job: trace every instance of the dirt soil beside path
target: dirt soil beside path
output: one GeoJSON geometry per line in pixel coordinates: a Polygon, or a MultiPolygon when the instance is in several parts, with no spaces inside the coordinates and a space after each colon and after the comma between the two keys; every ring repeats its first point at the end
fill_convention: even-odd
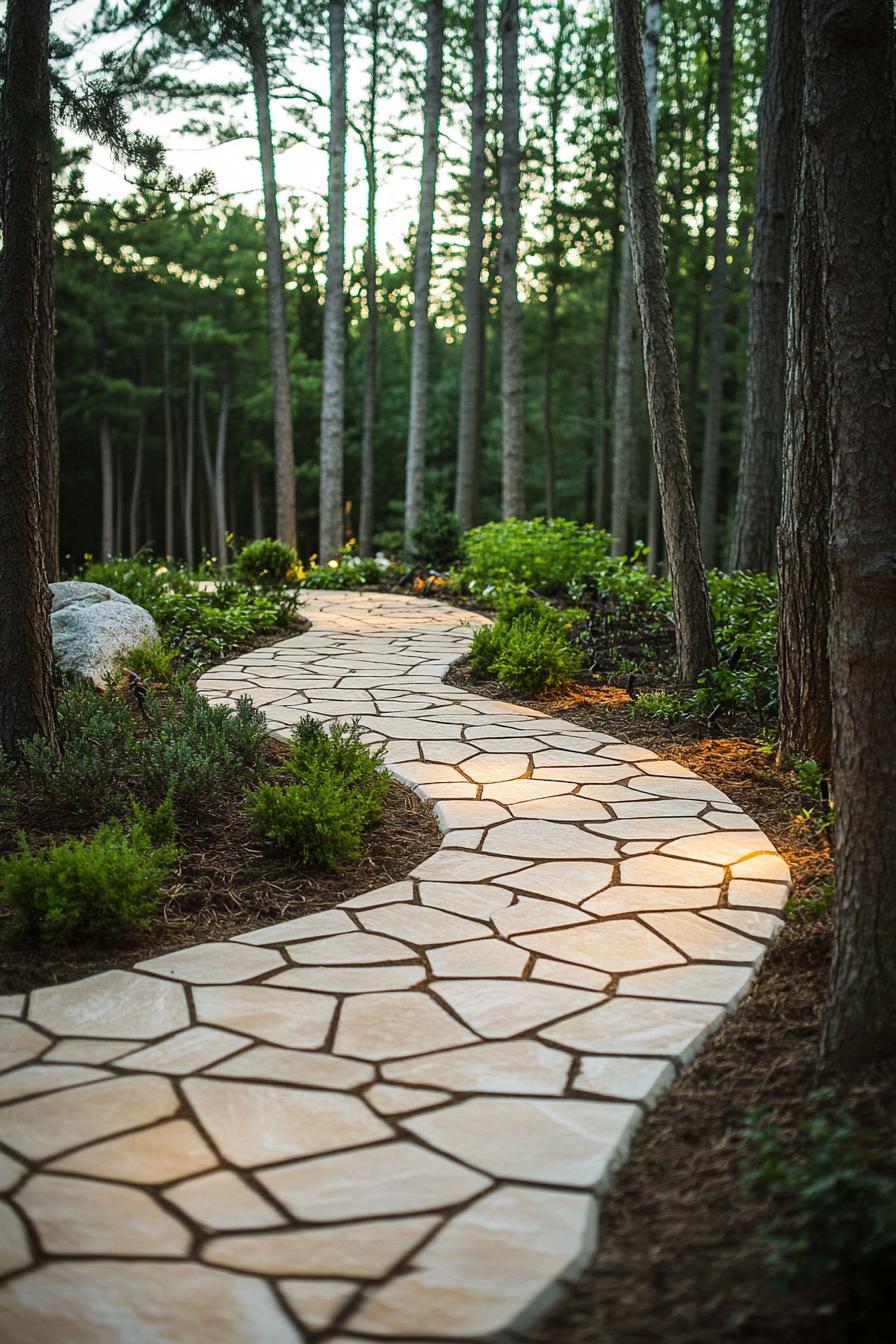
{"type": "Polygon", "coordinates": [[[724,791],[763,827],[791,865],[794,881],[793,914],[768,955],[750,993],[644,1121],[609,1196],[601,1202],[598,1254],[574,1288],[537,1327],[518,1337],[522,1344],[847,1344],[890,1344],[893,1315],[883,1324],[867,1320],[838,1281],[796,1294],[772,1289],[761,1228],[774,1210],[746,1194],[742,1172],[748,1151],[741,1133],[748,1111],[760,1106],[793,1137],[793,1153],[799,1154],[798,1128],[811,1110],[810,1093],[832,1085],[858,1124],[880,1134],[883,1144],[896,1144],[896,1068],[870,1073],[847,1086],[822,1070],[817,1053],[830,958],[830,920],[821,910],[833,869],[824,835],[798,814],[813,801],[797,796],[794,782],[747,734],[754,725],[730,720],[726,726],[744,736],[706,736],[704,725],[683,724],[670,728],[631,714],[629,696],[622,689],[579,684],[567,692],[536,698],[518,697],[496,682],[471,683],[467,664],[459,664],[447,679],[482,694],[526,705],[648,747],[687,766],[724,791]]]}

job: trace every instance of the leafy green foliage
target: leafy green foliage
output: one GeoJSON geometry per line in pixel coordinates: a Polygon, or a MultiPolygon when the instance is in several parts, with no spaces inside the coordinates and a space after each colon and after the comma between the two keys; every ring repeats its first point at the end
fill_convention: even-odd
{"type": "Polygon", "coordinates": [[[548,520],[538,518],[526,521],[514,519],[486,524],[467,533],[462,543],[463,577],[471,591],[485,596],[492,587],[508,582],[522,584],[549,595],[567,591],[572,581],[599,568],[606,558],[610,538],[607,533],[596,530],[593,526],[558,518],[548,520]]]}
{"type": "Polygon", "coordinates": [[[5,930],[8,938],[62,944],[85,940],[103,941],[145,926],[160,896],[160,887],[175,861],[178,852],[170,840],[158,841],[159,831],[167,826],[165,820],[142,813],[125,826],[117,818],[101,824],[90,839],[69,838],[42,850],[34,850],[23,831],[18,834],[19,851],[0,860],[0,900],[13,911],[5,930]]]}
{"type": "Polygon", "coordinates": [[[189,592],[192,586],[189,576],[184,571],[172,566],[154,562],[148,552],[143,551],[133,558],[120,558],[103,562],[88,562],[81,575],[82,581],[100,584],[122,594],[138,605],[152,612],[153,603],[159,598],[171,592],[189,592]]]}
{"type": "Polygon", "coordinates": [[[357,858],[364,829],[379,813],[389,785],[389,778],[380,768],[384,753],[382,748],[372,752],[361,740],[359,724],[334,724],[329,730],[311,717],[300,720],[293,732],[288,770],[296,782],[282,785],[265,781],[248,799],[258,834],[277,847],[296,855],[302,862],[337,869],[357,858]]]}
{"type": "Polygon", "coordinates": [[[131,649],[117,659],[117,665],[121,670],[133,673],[143,680],[170,683],[174,674],[172,653],[161,640],[147,640],[131,649]]]}
{"type": "Polygon", "coordinates": [[[238,554],[231,568],[233,576],[245,583],[265,588],[279,589],[297,580],[300,570],[300,564],[296,551],[277,539],[265,538],[248,542],[238,554]]]}
{"type": "Polygon", "coordinates": [[[799,1151],[792,1157],[788,1149],[789,1135],[760,1111],[750,1112],[745,1133],[752,1152],[745,1176],[747,1190],[758,1197],[771,1196],[775,1201],[775,1216],[764,1229],[770,1247],[769,1262],[777,1287],[787,1288],[840,1276],[855,1295],[869,1304],[882,1302],[890,1290],[896,1266],[896,1151],[881,1149],[874,1135],[860,1132],[855,1122],[829,1089],[812,1095],[813,1111],[800,1126],[799,1151]]]}
{"type": "Polygon", "coordinates": [[[530,693],[559,689],[568,684],[581,661],[579,651],[569,640],[562,614],[544,606],[541,613],[524,612],[514,619],[499,618],[492,627],[484,627],[477,631],[471,646],[471,672],[475,680],[493,676],[513,690],[530,693]]]}
{"type": "Polygon", "coordinates": [[[397,580],[402,574],[401,568],[395,565],[384,556],[362,557],[356,554],[353,544],[349,543],[342,550],[338,558],[320,566],[312,561],[300,576],[300,586],[304,588],[330,590],[353,589],[397,580]]]}
{"type": "Polygon", "coordinates": [[[457,516],[447,508],[444,496],[440,496],[424,510],[420,522],[411,539],[412,560],[417,564],[441,572],[448,570],[459,558],[462,546],[463,528],[457,516]]]}
{"type": "Polygon", "coordinates": [[[180,681],[177,699],[160,701],[148,696],[146,706],[150,721],[149,731],[138,740],[132,762],[136,785],[140,792],[152,798],[171,797],[176,805],[195,799],[227,782],[240,771],[257,765],[267,733],[265,717],[246,697],[239,697],[234,706],[209,704],[189,682],[180,681]]]}
{"type": "Polygon", "coordinates": [[[124,800],[116,797],[120,782],[130,778],[137,751],[132,711],[123,696],[113,691],[102,696],[85,679],[77,678],[65,683],[58,698],[59,752],[55,754],[42,736],[37,736],[20,744],[21,773],[52,802],[69,806],[76,814],[89,816],[122,809],[124,800]]]}

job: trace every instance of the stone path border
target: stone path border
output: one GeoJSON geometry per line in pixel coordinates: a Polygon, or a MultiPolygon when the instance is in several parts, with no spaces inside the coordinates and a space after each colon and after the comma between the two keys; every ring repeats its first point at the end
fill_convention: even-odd
{"type": "Polygon", "coordinates": [[[276,1344],[491,1339],[527,1325],[584,1266],[595,1244],[598,1202],[643,1113],[744,992],[780,922],[790,874],[765,834],[716,788],[650,751],[440,682],[481,621],[439,602],[374,594],[308,593],[311,632],[213,669],[199,685],[217,703],[247,694],[281,737],[308,711],[328,721],[358,715],[372,742],[386,740],[391,773],[434,804],[444,836],[441,848],[404,880],[286,924],[160,956],[136,967],[0,1000],[0,1150],[0,1337],[18,1344],[187,1344],[276,1344]]]}

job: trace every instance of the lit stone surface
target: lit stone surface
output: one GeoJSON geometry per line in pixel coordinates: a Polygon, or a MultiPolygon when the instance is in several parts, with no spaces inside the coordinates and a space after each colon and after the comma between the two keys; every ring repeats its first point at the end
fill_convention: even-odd
{"type": "Polygon", "coordinates": [[[367,929],[401,939],[415,946],[429,947],[449,943],[456,943],[481,938],[483,929],[481,924],[438,909],[408,904],[381,908],[359,914],[359,919],[367,929]]]}
{"type": "Polygon", "coordinates": [[[769,881],[781,883],[789,882],[790,874],[788,866],[777,853],[762,853],[739,860],[732,865],[732,877],[736,879],[749,879],[769,881]]]}
{"type": "Polygon", "coordinates": [[[590,859],[611,858],[616,854],[612,842],[592,835],[573,826],[556,822],[527,820],[515,820],[491,827],[482,846],[487,853],[542,859],[560,859],[573,858],[590,859]]]}
{"type": "Polygon", "coordinates": [[[509,809],[515,817],[559,821],[568,821],[593,822],[609,816],[606,807],[599,802],[577,796],[563,796],[523,802],[512,805],[509,809]]]}
{"type": "Polygon", "coordinates": [[[523,949],[517,948],[495,937],[483,940],[430,950],[427,956],[434,974],[443,977],[521,977],[530,957],[523,949]]]}
{"type": "Polygon", "coordinates": [[[30,998],[29,1020],[59,1035],[86,1036],[126,1039],[151,1040],[189,1026],[189,1015],[184,991],[181,985],[166,982],[155,977],[120,971],[108,971],[84,980],[34,991],[30,998]]]}
{"type": "Polygon", "coordinates": [[[270,1287],[259,1279],[223,1273],[200,1265],[132,1261],[125,1268],[119,1260],[76,1260],[45,1266],[8,1284],[0,1293],[0,1314],[9,1338],[19,1344],[42,1344],[63,1340],[68,1344],[181,1344],[196,1337],[197,1322],[201,1322],[203,1337],[217,1344],[245,1344],[250,1340],[264,1340],[264,1344],[301,1344],[301,1335],[284,1313],[270,1287]]]}
{"type": "Polygon", "coordinates": [[[425,968],[421,962],[410,965],[397,963],[389,966],[328,967],[297,967],[271,978],[267,983],[272,986],[319,991],[331,994],[359,994],[390,990],[408,989],[420,984],[425,978],[425,968]]]}
{"type": "Polygon", "coordinates": [[[177,1034],[156,1045],[135,1052],[120,1060],[120,1067],[132,1070],[184,1075],[200,1070],[242,1049],[249,1043],[246,1037],[212,1027],[193,1027],[177,1034]]]}
{"type": "Polygon", "coordinates": [[[517,939],[518,944],[537,953],[611,973],[637,970],[683,962],[684,958],[665,942],[634,920],[616,919],[598,923],[591,922],[568,929],[522,936],[517,939]]]}
{"type": "Polygon", "coordinates": [[[533,930],[542,930],[591,922],[588,915],[573,907],[557,901],[522,896],[508,908],[497,912],[492,921],[499,934],[506,938],[533,930]]]}
{"type": "Polygon", "coordinates": [[[413,959],[416,954],[412,949],[393,939],[379,936],[371,933],[353,932],[332,937],[289,945],[287,950],[291,960],[299,965],[360,965],[402,961],[413,959]]]}
{"type": "Polygon", "coordinates": [[[722,889],[716,887],[680,888],[669,888],[645,886],[619,885],[607,889],[582,903],[582,910],[598,916],[606,916],[653,911],[706,908],[717,905],[722,889]]]}
{"type": "Polygon", "coordinates": [[[743,906],[765,908],[775,910],[783,910],[790,895],[789,883],[785,883],[732,879],[728,888],[728,901],[730,906],[743,906]]]}
{"type": "Polygon", "coordinates": [[[555,861],[535,864],[520,873],[496,878],[498,884],[510,886],[517,890],[577,904],[606,888],[612,880],[614,868],[607,862],[576,862],[555,861]]]}
{"type": "Polygon", "coordinates": [[[7,1105],[2,1114],[3,1141],[9,1148],[33,1160],[48,1158],[66,1150],[143,1125],[148,1125],[169,1117],[179,1108],[178,1099],[170,1083],[164,1078],[148,1075],[134,1078],[113,1079],[67,1090],[63,1101],[51,1094],[7,1105]]]}
{"type": "Polygon", "coordinates": [[[165,1197],[203,1230],[212,1232],[256,1229],[282,1226],[287,1220],[248,1184],[243,1177],[232,1171],[220,1170],[190,1179],[166,1190],[165,1197]]]}
{"type": "Polygon", "coordinates": [[[674,1069],[671,1063],[663,1060],[613,1056],[585,1055],[573,1081],[575,1089],[614,1099],[636,1101],[648,1105],[674,1080],[674,1069]]]}
{"type": "Polygon", "coordinates": [[[700,915],[686,912],[646,914],[644,920],[688,956],[696,959],[741,962],[752,962],[764,954],[763,945],[700,915]]]}
{"type": "Polygon", "coordinates": [[[0,1202],[0,1275],[6,1275],[22,1269],[30,1264],[32,1258],[24,1225],[15,1210],[7,1202],[0,1202]]]}
{"type": "MultiPolygon", "coordinates": [[[[538,982],[473,979],[438,981],[433,983],[432,989],[465,1022],[482,1036],[493,1039],[504,1039],[589,1007],[601,999],[603,995],[538,982]]],[[[407,1054],[423,1052],[407,1050],[407,1054]]]]}
{"type": "Polygon", "coordinates": [[[130,1042],[122,1040],[113,1041],[85,1038],[69,1038],[58,1041],[44,1056],[42,1062],[94,1064],[99,1065],[119,1058],[141,1047],[141,1042],[130,1042]]]}
{"type": "Polygon", "coordinates": [[[618,985],[620,994],[732,1005],[739,998],[751,979],[750,967],[704,964],[694,964],[686,966],[622,976],[618,985]]]}
{"type": "Polygon", "coordinates": [[[451,1099],[449,1094],[432,1088],[408,1087],[391,1084],[378,1083],[367,1090],[364,1095],[369,1104],[382,1115],[399,1115],[440,1104],[451,1099]]]}
{"type": "Polygon", "coordinates": [[[355,927],[350,918],[340,910],[328,910],[310,914],[266,928],[237,936],[233,942],[254,945],[280,945],[295,941],[353,931],[355,927]]]}
{"type": "Polygon", "coordinates": [[[207,1262],[253,1273],[281,1275],[327,1275],[337,1264],[344,1275],[362,1279],[378,1279],[386,1274],[431,1232],[439,1220],[432,1216],[417,1216],[412,1218],[354,1222],[337,1226],[289,1230],[261,1235],[238,1234],[216,1237],[207,1244],[202,1256],[207,1262]]]}
{"type": "Polygon", "coordinates": [[[440,883],[424,881],[420,883],[420,898],[423,904],[473,919],[488,920],[494,912],[509,905],[514,897],[506,888],[495,885],[464,883],[440,883]]]}
{"type": "Polygon", "coordinates": [[[720,886],[724,876],[724,870],[717,866],[662,854],[625,859],[619,866],[621,884],[683,887],[720,886]]]}
{"type": "MultiPolygon", "coordinates": [[[[308,1222],[334,1222],[346,1219],[417,1213],[461,1203],[489,1187],[488,1178],[405,1139],[374,1148],[336,1154],[259,1173],[259,1180],[295,1217],[308,1222]]],[[[411,1116],[403,1120],[406,1127],[413,1129],[424,1118],[411,1116]]]]}
{"type": "Polygon", "coordinates": [[[4,1153],[0,1152],[0,1192],[5,1192],[13,1187],[25,1172],[26,1168],[4,1153]]]}
{"type": "Polygon", "coordinates": [[[533,1039],[476,1045],[385,1065],[382,1070],[384,1077],[412,1084],[446,1087],[454,1091],[512,1094],[561,1095],[565,1089],[570,1069],[570,1057],[562,1052],[551,1049],[533,1039]]]}
{"type": "Polygon", "coordinates": [[[780,929],[782,921],[777,914],[759,911],[718,909],[705,912],[705,917],[749,936],[765,940],[772,939],[780,929]]]}
{"type": "MultiPolygon", "coordinates": [[[[478,756],[466,761],[463,767],[463,773],[472,781],[484,784],[490,784],[518,780],[525,775],[529,767],[529,757],[520,753],[503,755],[498,753],[478,756]]],[[[499,801],[504,802],[503,796],[499,801]]]]}
{"type": "Polygon", "coordinates": [[[358,1283],[339,1279],[280,1279],[278,1287],[303,1326],[311,1330],[320,1330],[329,1325],[358,1290],[358,1283]]]}
{"type": "Polygon", "coordinates": [[[299,1085],[349,1090],[371,1081],[374,1075],[373,1067],[360,1061],[343,1059],[326,1053],[286,1049],[274,1046],[256,1046],[207,1070],[210,1076],[253,1079],[299,1085]]]}
{"type": "Polygon", "coordinates": [[[136,969],[157,975],[196,984],[230,984],[253,979],[283,966],[283,959],[277,952],[230,942],[202,944],[138,963],[136,969]]]}
{"type": "Polygon", "coordinates": [[[596,990],[604,990],[610,982],[610,975],[565,962],[556,961],[546,957],[537,957],[531,972],[532,979],[596,990]]]}
{"type": "Polygon", "coordinates": [[[7,994],[5,995],[0,995],[0,1017],[20,1017],[24,1009],[25,998],[24,994],[7,994]]]}
{"type": "Polygon", "coordinates": [[[0,1069],[8,1069],[22,1065],[37,1057],[46,1050],[50,1042],[45,1035],[22,1022],[11,1019],[0,1021],[0,1069]]]}
{"type": "Polygon", "coordinates": [[[108,1071],[77,1065],[49,1065],[38,1064],[20,1068],[0,1076],[0,1103],[62,1089],[111,1077],[108,1071]]]}
{"type": "Polygon", "coordinates": [[[190,1246],[190,1235],[179,1222],[161,1210],[149,1195],[131,1186],[62,1175],[35,1175],[16,1193],[16,1201],[34,1226],[44,1251],[49,1254],[152,1256],[184,1257],[190,1246]]]}
{"type": "Polygon", "coordinates": [[[190,1122],[177,1119],[85,1147],[56,1160],[50,1166],[50,1170],[101,1177],[109,1180],[144,1185],[159,1185],[188,1177],[216,1166],[218,1160],[205,1140],[190,1122]]]}
{"type": "Polygon", "coordinates": [[[209,987],[197,989],[192,993],[198,1021],[236,1030],[275,1044],[296,1048],[317,1048],[324,1043],[335,1009],[335,1000],[316,994],[305,994],[260,986],[242,986],[230,988],[209,987]]]}
{"type": "Polygon", "coordinates": [[[391,1132],[358,1098],[340,1093],[200,1078],[193,1078],[183,1083],[184,1093],[202,1125],[226,1160],[239,1167],[251,1167],[368,1143],[390,1136],[391,1132]]]}
{"type": "Polygon", "coordinates": [[[717,1006],[662,1000],[648,1000],[618,996],[595,1009],[545,1029],[541,1034],[545,1040],[586,1052],[616,1054],[632,1054],[667,1057],[686,1062],[694,1055],[710,1030],[721,1020],[723,1013],[717,1006]]]}
{"type": "Polygon", "coordinates": [[[493,880],[503,875],[529,867],[528,860],[500,858],[484,854],[465,854],[442,850],[424,861],[413,870],[412,876],[437,881],[468,882],[493,880]]]}
{"type": "Polygon", "coordinates": [[[468,1043],[476,1038],[425,994],[409,992],[396,992],[357,997],[347,1000],[342,1007],[334,1047],[336,1052],[361,1059],[376,1060],[405,1057],[468,1043]]]}

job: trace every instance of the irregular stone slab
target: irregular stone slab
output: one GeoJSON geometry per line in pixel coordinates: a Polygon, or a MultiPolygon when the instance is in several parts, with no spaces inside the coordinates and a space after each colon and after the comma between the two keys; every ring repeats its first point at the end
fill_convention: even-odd
{"type": "Polygon", "coordinates": [[[575,1089],[614,1099],[635,1101],[650,1106],[675,1078],[674,1066],[666,1060],[615,1056],[584,1055],[572,1085],[575,1089]]]}
{"type": "Polygon", "coordinates": [[[496,936],[481,940],[432,950],[426,955],[435,975],[447,978],[468,977],[521,977],[530,957],[523,949],[514,947],[496,936]]]}
{"type": "Polygon", "coordinates": [[[730,906],[746,906],[766,908],[776,910],[783,910],[789,897],[789,883],[776,883],[733,879],[729,884],[727,896],[730,906]]]}
{"type": "Polygon", "coordinates": [[[43,1062],[94,1064],[103,1064],[117,1059],[142,1046],[143,1042],[122,1040],[108,1041],[102,1039],[80,1038],[75,1037],[57,1041],[43,1058],[43,1062]]]}
{"type": "Polygon", "coordinates": [[[695,776],[688,774],[683,777],[660,777],[656,776],[636,778],[631,781],[631,787],[637,792],[660,798],[680,798],[719,802],[729,801],[726,795],[716,788],[695,776]]]}
{"type": "Polygon", "coordinates": [[[675,1059],[684,1064],[694,1057],[703,1041],[723,1017],[723,1010],[715,1005],[639,999],[617,996],[596,1008],[544,1029],[540,1034],[545,1040],[590,1053],[655,1056],[675,1059]]]}
{"type": "Polygon", "coordinates": [[[725,866],[735,863],[749,856],[774,849],[770,841],[761,831],[741,831],[717,832],[707,835],[678,840],[664,846],[663,853],[725,866]]]}
{"type": "Polygon", "coordinates": [[[699,915],[686,912],[646,914],[644,920],[688,956],[699,960],[753,963],[764,955],[764,945],[723,927],[699,915]]]}
{"type": "Polygon", "coordinates": [[[41,1055],[47,1048],[50,1043],[46,1036],[34,1028],[20,1021],[11,1019],[0,1021],[0,1070],[18,1067],[41,1055]]]}
{"type": "Polygon", "coordinates": [[[266,928],[239,935],[233,941],[237,943],[268,946],[279,945],[311,938],[353,931],[355,927],[350,918],[342,910],[327,910],[309,914],[266,928]]]}
{"type": "MultiPolygon", "coordinates": [[[[527,778],[520,778],[503,783],[487,784],[482,787],[482,798],[510,805],[559,796],[571,795],[575,786],[570,782],[566,783],[527,778]]],[[[492,757],[484,757],[483,760],[496,759],[492,757]]]]}
{"type": "MultiPolygon", "coordinates": [[[[612,785],[637,775],[638,771],[635,767],[623,765],[600,765],[596,763],[589,765],[550,765],[540,760],[535,763],[532,778],[543,780],[556,780],[585,785],[612,785]]],[[[585,792],[583,796],[594,797],[591,793],[585,792]]]]}
{"type": "Polygon", "coordinates": [[[234,1231],[278,1227],[286,1224],[286,1219],[264,1199],[237,1173],[227,1170],[219,1170],[187,1180],[166,1190],[165,1197],[203,1230],[209,1232],[234,1231]]]}
{"type": "Polygon", "coordinates": [[[448,1093],[432,1088],[398,1086],[390,1084],[377,1083],[364,1093],[365,1099],[382,1115],[404,1114],[440,1104],[451,1099],[448,1093]]]}
{"type": "Polygon", "coordinates": [[[7,1202],[0,1202],[0,1275],[5,1275],[25,1268],[31,1263],[32,1257],[25,1228],[18,1214],[7,1202]]]}
{"type": "Polygon", "coordinates": [[[350,899],[342,903],[342,909],[359,909],[388,904],[400,901],[408,901],[413,899],[414,893],[413,883],[409,880],[390,884],[350,899]]]}
{"type": "Polygon", "coordinates": [[[226,1160],[239,1167],[252,1167],[377,1142],[393,1132],[356,1097],[335,1092],[205,1078],[190,1078],[182,1087],[200,1122],[226,1160]]]}
{"type": "Polygon", "coordinates": [[[274,1046],[256,1046],[207,1070],[208,1076],[254,1079],[340,1090],[350,1090],[372,1080],[374,1076],[373,1066],[358,1061],[343,1059],[327,1053],[285,1049],[274,1046]]]}
{"type": "MultiPolygon", "coordinates": [[[[306,1222],[336,1222],[355,1217],[374,1217],[432,1211],[464,1202],[489,1187],[490,1179],[407,1140],[402,1140],[362,1151],[340,1153],[257,1173],[260,1181],[296,1218],[306,1222]]],[[[410,1128],[417,1122],[417,1117],[408,1117],[403,1123],[410,1128]]]]}
{"type": "Polygon", "coordinates": [[[724,876],[724,870],[716,865],[696,862],[663,854],[626,859],[619,865],[620,882],[625,885],[634,885],[683,887],[720,886],[724,876]]]}
{"type": "Polygon", "coordinates": [[[180,1222],[163,1212],[149,1195],[130,1186],[70,1176],[41,1174],[32,1177],[16,1194],[16,1201],[29,1218],[46,1254],[73,1255],[82,1254],[103,1255],[183,1257],[190,1251],[190,1235],[180,1222]]]}
{"type": "Polygon", "coordinates": [[[496,803],[470,799],[441,802],[435,808],[436,820],[443,831],[458,829],[491,826],[501,822],[506,822],[509,815],[506,809],[496,803]]]}
{"type": "Polygon", "coordinates": [[[491,1039],[505,1039],[593,1005],[602,999],[602,995],[538,982],[479,979],[434,981],[430,988],[481,1036],[491,1039]]]}
{"type": "Polygon", "coordinates": [[[625,840],[664,840],[690,836],[708,832],[710,828],[707,823],[698,818],[637,817],[628,819],[596,823],[588,828],[598,834],[625,840]]]}
{"type": "Polygon", "coordinates": [[[0,996],[0,1017],[12,1017],[16,1018],[21,1017],[24,1009],[25,999],[25,994],[6,994],[0,996]]]}
{"type": "Polygon", "coordinates": [[[613,868],[607,862],[586,861],[577,862],[557,861],[534,864],[521,873],[495,878],[497,884],[510,886],[517,890],[532,892],[549,898],[578,904],[608,886],[613,879],[613,868]]]}
{"type": "Polygon", "coordinates": [[[751,980],[751,969],[747,966],[709,965],[701,963],[657,971],[649,971],[622,977],[619,983],[619,993],[641,997],[690,1000],[694,1002],[717,1003],[732,1007],[740,998],[751,980]]]}
{"type": "Polygon", "coordinates": [[[741,830],[752,829],[759,830],[758,824],[742,812],[733,812],[729,810],[704,812],[703,818],[706,822],[720,829],[741,830]]]}
{"type": "Polygon", "coordinates": [[[715,909],[704,912],[704,917],[743,933],[748,936],[768,940],[772,938],[780,931],[783,921],[777,914],[761,911],[745,910],[715,909]]]}
{"type": "Polygon", "coordinates": [[[59,1035],[128,1039],[151,1040],[186,1027],[190,1024],[186,1000],[182,986],[144,975],[114,970],[67,984],[37,990],[32,993],[29,1006],[29,1020],[59,1035]]]}
{"type": "MultiPolygon", "coordinates": [[[[203,1249],[202,1258],[210,1263],[250,1272],[268,1275],[326,1275],[337,1264],[345,1275],[353,1278],[377,1280],[383,1277],[433,1230],[440,1218],[432,1216],[418,1216],[412,1218],[354,1222],[337,1226],[284,1231],[265,1234],[237,1234],[213,1238],[203,1249]]],[[[249,1332],[246,1339],[258,1337],[249,1332]]],[[[246,1344],[242,1338],[234,1344],[246,1344]]]]}
{"type": "Polygon", "coordinates": [[[475,1045],[385,1065],[382,1070],[384,1077],[411,1084],[445,1087],[453,1091],[558,1096],[563,1094],[570,1071],[570,1057],[531,1039],[475,1045]]]}
{"type": "Polygon", "coordinates": [[[186,1263],[152,1262],[87,1259],[47,1265],[30,1274],[19,1277],[0,1290],[0,1313],[10,1336],[18,1344],[46,1344],[50,1340],[64,1340],[66,1344],[180,1344],[196,1337],[197,1322],[201,1322],[204,1337],[216,1344],[246,1344],[247,1340],[264,1340],[264,1344],[301,1344],[301,1335],[286,1316],[268,1285],[261,1280],[186,1263]]]}
{"type": "Polygon", "coordinates": [[[27,1169],[5,1153],[0,1152],[0,1192],[4,1193],[16,1185],[27,1169]]]}
{"type": "Polygon", "coordinates": [[[612,805],[612,810],[619,819],[637,818],[682,817],[697,816],[705,811],[706,803],[700,800],[664,800],[652,799],[648,801],[620,801],[612,805]]]}
{"type": "Polygon", "coordinates": [[[196,1072],[246,1047],[249,1043],[248,1038],[215,1028],[198,1026],[190,1028],[152,1046],[136,1051],[119,1061],[121,1067],[126,1069],[180,1075],[196,1072]]]}
{"type": "Polygon", "coordinates": [[[483,854],[468,854],[442,850],[427,859],[414,870],[410,876],[437,881],[455,881],[462,882],[491,881],[502,875],[521,870],[529,866],[527,860],[498,858],[483,854]]]}
{"type": "Polygon", "coordinates": [[[69,1149],[140,1126],[148,1125],[172,1115],[180,1104],[171,1084],[164,1078],[147,1075],[99,1082],[67,1090],[64,1107],[53,1094],[8,1105],[3,1111],[3,1140],[9,1148],[32,1160],[46,1159],[69,1149]]]}
{"type": "Polygon", "coordinates": [[[789,883],[790,879],[790,871],[788,866],[778,853],[762,853],[738,861],[732,864],[732,878],[751,879],[789,883]]]}
{"type": "Polygon", "coordinates": [[[422,963],[396,964],[386,966],[310,967],[297,967],[271,978],[269,985],[284,988],[293,988],[335,994],[363,994],[372,992],[412,988],[425,980],[425,970],[422,963]]]}
{"type": "Polygon", "coordinates": [[[291,945],[286,949],[291,960],[302,965],[359,965],[406,961],[414,958],[416,954],[409,947],[392,939],[368,933],[353,932],[291,945]]]}
{"type": "Polygon", "coordinates": [[[504,754],[496,754],[480,755],[466,761],[462,771],[469,779],[482,784],[490,784],[521,779],[529,769],[529,756],[520,753],[504,754]]]}
{"type": "Polygon", "coordinates": [[[641,1116],[637,1108],[627,1104],[569,1100],[475,1097],[457,1104],[406,1119],[403,1125],[435,1147],[496,1177],[537,1183],[605,1189],[609,1168],[623,1157],[630,1137],[641,1116]]]}
{"type": "Polygon", "coordinates": [[[523,896],[518,898],[507,909],[496,912],[492,921],[499,934],[508,938],[516,934],[591,922],[590,916],[571,906],[549,899],[537,899],[523,896]]]}
{"type": "Polygon", "coordinates": [[[424,993],[398,992],[367,995],[350,999],[343,1004],[333,1047],[336,1053],[368,1060],[384,1060],[404,1057],[473,1042],[476,1038],[424,993]]]}
{"type": "Polygon", "coordinates": [[[50,1170],[98,1177],[108,1180],[144,1185],[160,1185],[188,1177],[217,1166],[218,1160],[204,1139],[190,1122],[178,1119],[79,1149],[51,1163],[50,1170]]]}
{"type": "Polygon", "coordinates": [[[421,902],[427,906],[432,906],[473,919],[488,920],[494,912],[509,905],[513,899],[511,893],[503,887],[489,884],[423,882],[419,884],[421,902]]]}
{"type": "Polygon", "coordinates": [[[611,978],[608,974],[565,962],[558,961],[545,957],[537,957],[531,972],[531,979],[597,990],[607,989],[611,978]]]}
{"type": "Polygon", "coordinates": [[[557,1281],[577,1275],[590,1256],[596,1237],[596,1204],[590,1196],[518,1186],[504,1186],[482,1198],[452,1220],[414,1257],[413,1272],[396,1278],[367,1296],[347,1327],[382,1339],[402,1339],[419,1332],[450,1338],[482,1340],[511,1327],[522,1328],[555,1298],[557,1281]]]}
{"type": "Polygon", "coordinates": [[[721,893],[721,887],[667,888],[655,886],[618,885],[607,889],[582,903],[582,909],[597,916],[608,916],[620,914],[634,914],[644,911],[658,911],[680,909],[699,909],[717,906],[721,893]]]}
{"type": "Polygon", "coordinates": [[[341,1279],[282,1279],[278,1281],[278,1287],[302,1325],[311,1330],[321,1330],[328,1326],[358,1290],[358,1283],[341,1279]]]}
{"type": "Polygon", "coordinates": [[[545,821],[515,820],[491,827],[483,843],[483,849],[488,853],[545,859],[598,859],[615,857],[615,847],[610,841],[594,836],[571,825],[545,821]]]}
{"type": "Polygon", "coordinates": [[[606,807],[601,803],[574,795],[561,795],[561,796],[519,803],[511,806],[510,810],[515,817],[525,819],[538,819],[571,822],[590,822],[609,817],[606,807]]]}
{"type": "Polygon", "coordinates": [[[610,973],[632,971],[679,963],[685,958],[671,946],[634,920],[613,919],[545,933],[523,935],[515,939],[520,946],[556,959],[568,961],[610,973]]]}
{"type": "Polygon", "coordinates": [[[21,1098],[56,1091],[81,1084],[111,1077],[109,1071],[78,1065],[64,1065],[41,1064],[22,1067],[0,1076],[0,1104],[21,1098]]]}
{"type": "Polygon", "coordinates": [[[436,946],[442,944],[463,942],[481,938],[483,933],[482,924],[438,909],[410,904],[400,904],[360,913],[359,918],[361,923],[372,932],[381,933],[420,947],[436,946]]]}
{"type": "Polygon", "coordinates": [[[319,1048],[326,1038],[335,1009],[336,1001],[321,994],[307,994],[262,986],[236,986],[231,988],[215,987],[197,988],[193,994],[196,1016],[200,1021],[235,1030],[242,1034],[280,1045],[296,1048],[319,1048]]]}
{"type": "Polygon", "coordinates": [[[425,761],[453,764],[459,764],[476,755],[476,748],[461,741],[450,741],[429,738],[420,740],[419,746],[422,757],[425,761]]]}

